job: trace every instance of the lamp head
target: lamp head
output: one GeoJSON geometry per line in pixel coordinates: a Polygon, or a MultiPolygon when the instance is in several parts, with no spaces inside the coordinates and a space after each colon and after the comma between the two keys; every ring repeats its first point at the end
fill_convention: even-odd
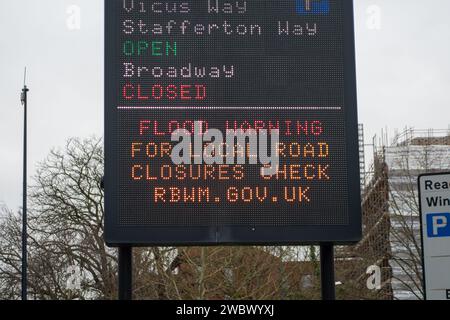
{"type": "Polygon", "coordinates": [[[22,105],[24,105],[26,101],[26,94],[29,90],[26,85],[25,85],[23,89],[22,88],[21,97],[20,95],[22,105]]]}

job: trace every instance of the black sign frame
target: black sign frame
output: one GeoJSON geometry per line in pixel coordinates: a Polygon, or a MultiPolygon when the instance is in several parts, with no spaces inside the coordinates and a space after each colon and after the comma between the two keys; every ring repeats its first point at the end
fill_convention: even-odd
{"type": "Polygon", "coordinates": [[[344,46],[345,118],[346,148],[348,171],[348,194],[349,224],[336,226],[265,226],[256,228],[249,226],[182,227],[126,227],[118,225],[118,209],[114,201],[119,197],[116,178],[115,174],[118,168],[117,159],[117,149],[113,138],[116,134],[114,125],[117,121],[117,112],[110,112],[114,86],[110,70],[108,66],[112,58],[112,43],[108,41],[108,30],[113,30],[114,19],[110,19],[109,5],[111,1],[105,0],[105,176],[104,180],[105,190],[105,241],[110,246],[170,246],[207,245],[303,245],[327,243],[340,244],[352,244],[358,242],[361,238],[361,209],[358,131],[355,55],[355,48],[353,6],[353,0],[344,0],[344,46]]]}

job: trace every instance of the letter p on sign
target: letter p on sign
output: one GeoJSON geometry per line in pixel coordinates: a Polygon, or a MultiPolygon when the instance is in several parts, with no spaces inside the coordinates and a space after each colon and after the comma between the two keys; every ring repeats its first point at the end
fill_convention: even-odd
{"type": "Polygon", "coordinates": [[[450,213],[440,213],[436,214],[428,214],[427,217],[427,231],[428,237],[434,238],[439,237],[450,237],[450,224],[449,226],[450,218],[450,213]]]}

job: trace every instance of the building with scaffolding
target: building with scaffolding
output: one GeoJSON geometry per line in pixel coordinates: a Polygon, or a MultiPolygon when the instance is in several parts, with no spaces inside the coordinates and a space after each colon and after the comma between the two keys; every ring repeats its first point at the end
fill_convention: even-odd
{"type": "Polygon", "coordinates": [[[389,196],[388,172],[387,167],[382,159],[375,157],[370,172],[366,172],[365,157],[364,130],[363,125],[359,125],[360,175],[361,179],[362,207],[362,216],[363,238],[356,246],[338,248],[336,253],[337,279],[341,280],[344,284],[350,283],[353,288],[350,292],[354,293],[348,297],[354,299],[368,299],[389,300],[393,299],[393,295],[391,282],[392,276],[392,269],[389,262],[391,255],[391,248],[389,236],[391,226],[388,201],[389,196]],[[369,277],[368,270],[373,270],[373,267],[379,268],[381,280],[378,287],[372,289],[367,286],[367,282],[369,277]]]}
{"type": "MultiPolygon", "coordinates": [[[[400,133],[396,133],[390,142],[386,134],[382,134],[381,138],[375,137],[373,141],[374,156],[373,165],[365,176],[366,181],[373,181],[386,172],[387,181],[388,197],[379,196],[379,208],[384,211],[387,209],[390,223],[389,230],[380,233],[389,232],[389,239],[391,250],[389,264],[392,270],[392,277],[391,284],[394,299],[423,299],[423,284],[421,251],[419,209],[417,179],[420,174],[436,172],[450,171],[450,130],[424,130],[406,129],[400,133]]],[[[365,195],[376,193],[372,184],[364,184],[365,195]]]]}

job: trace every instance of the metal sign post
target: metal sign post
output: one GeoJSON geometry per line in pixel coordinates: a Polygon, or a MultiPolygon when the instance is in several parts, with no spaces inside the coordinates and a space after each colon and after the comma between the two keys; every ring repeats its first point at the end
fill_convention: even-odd
{"type": "Polygon", "coordinates": [[[323,244],[320,248],[321,275],[321,286],[322,300],[336,300],[335,293],[335,281],[334,258],[334,248],[333,244],[323,244]]]}
{"type": "Polygon", "coordinates": [[[119,271],[118,275],[119,279],[118,278],[119,286],[119,300],[132,300],[132,247],[127,246],[125,247],[119,247],[118,252],[119,250],[119,271]]]}

